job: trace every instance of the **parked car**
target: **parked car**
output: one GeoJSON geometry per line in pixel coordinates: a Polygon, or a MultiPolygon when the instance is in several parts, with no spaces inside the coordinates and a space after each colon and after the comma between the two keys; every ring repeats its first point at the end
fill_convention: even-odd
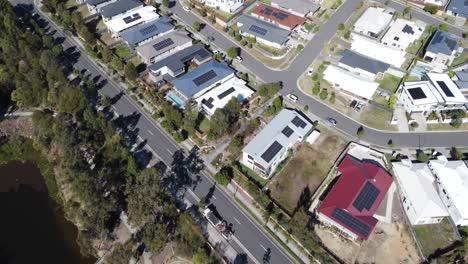
{"type": "Polygon", "coordinates": [[[355,111],[360,112],[364,106],[364,103],[362,102],[358,102],[354,109],[355,111]]]}
{"type": "Polygon", "coordinates": [[[296,95],[292,94],[287,94],[286,96],[289,100],[293,102],[297,102],[298,98],[296,95]]]}
{"type": "Polygon", "coordinates": [[[327,123],[332,126],[336,126],[337,125],[337,121],[334,119],[329,117],[329,118],[326,119],[327,123]]]}
{"type": "Polygon", "coordinates": [[[236,59],[236,61],[241,62],[244,60],[239,56],[237,56],[236,59]]]}
{"type": "Polygon", "coordinates": [[[307,76],[312,76],[313,74],[313,70],[311,69],[310,68],[307,72],[307,76]]]}
{"type": "Polygon", "coordinates": [[[213,54],[218,54],[219,52],[219,50],[215,49],[217,50],[213,50],[213,54]]]}
{"type": "Polygon", "coordinates": [[[225,239],[230,239],[232,233],[228,227],[227,229],[227,225],[226,221],[220,219],[215,215],[211,209],[207,208],[203,211],[203,215],[205,216],[209,223],[213,225],[222,235],[225,239]]]}
{"type": "Polygon", "coordinates": [[[186,12],[190,12],[190,8],[187,6],[183,5],[183,10],[188,11],[186,12]]]}
{"type": "Polygon", "coordinates": [[[162,79],[160,80],[156,83],[157,87],[161,87],[162,86],[166,83],[166,80],[162,79]]]}

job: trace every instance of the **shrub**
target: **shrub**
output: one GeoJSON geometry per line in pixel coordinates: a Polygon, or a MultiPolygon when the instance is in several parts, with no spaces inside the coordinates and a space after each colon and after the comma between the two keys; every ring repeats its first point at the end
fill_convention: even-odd
{"type": "Polygon", "coordinates": [[[443,23],[439,25],[439,29],[442,31],[448,31],[448,24],[444,23],[443,23]]]}
{"type": "Polygon", "coordinates": [[[320,99],[324,100],[328,97],[328,93],[327,89],[322,89],[319,95],[320,99]]]}
{"type": "Polygon", "coordinates": [[[338,26],[338,30],[340,30],[341,31],[345,29],[345,25],[342,23],[341,22],[338,26]]]}
{"type": "Polygon", "coordinates": [[[439,9],[440,8],[436,5],[430,4],[428,4],[424,6],[423,10],[431,14],[436,14],[439,9]]]}
{"type": "Polygon", "coordinates": [[[329,99],[330,103],[334,104],[336,100],[336,96],[334,91],[333,93],[332,91],[331,96],[329,99]]]}
{"type": "Polygon", "coordinates": [[[222,185],[223,186],[227,186],[230,182],[232,178],[232,168],[224,167],[219,172],[215,174],[214,178],[218,184],[222,185]]]}
{"type": "Polygon", "coordinates": [[[297,47],[297,51],[300,52],[304,49],[304,46],[301,44],[300,43],[297,47]]]}
{"type": "Polygon", "coordinates": [[[314,95],[318,95],[320,92],[320,83],[318,82],[317,81],[314,85],[313,89],[312,90],[312,91],[314,95]]]}

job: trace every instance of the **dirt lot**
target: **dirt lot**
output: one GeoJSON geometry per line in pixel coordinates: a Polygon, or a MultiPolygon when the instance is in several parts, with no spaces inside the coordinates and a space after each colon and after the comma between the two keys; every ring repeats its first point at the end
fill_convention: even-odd
{"type": "Polygon", "coordinates": [[[318,235],[326,246],[346,263],[384,263],[388,264],[413,263],[420,263],[421,261],[413,239],[406,230],[404,224],[400,221],[389,224],[379,222],[369,240],[364,242],[360,245],[350,241],[337,235],[327,227],[316,227],[315,230],[318,235]]]}
{"type": "Polygon", "coordinates": [[[277,177],[275,177],[268,187],[271,191],[272,197],[285,208],[291,212],[295,209],[301,196],[308,198],[304,202],[308,202],[311,196],[318,187],[329,171],[331,167],[340,154],[344,149],[348,141],[342,137],[330,131],[320,127],[321,135],[319,139],[312,146],[307,143],[303,143],[298,150],[295,151],[294,156],[288,163],[277,177]]]}

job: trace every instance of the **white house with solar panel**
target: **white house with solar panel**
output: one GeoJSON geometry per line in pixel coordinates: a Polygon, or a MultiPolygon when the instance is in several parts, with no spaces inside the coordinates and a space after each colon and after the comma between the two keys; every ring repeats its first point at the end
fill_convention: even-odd
{"type": "Polygon", "coordinates": [[[220,10],[224,12],[231,13],[235,13],[240,10],[245,0],[197,0],[201,3],[203,3],[207,6],[214,9],[220,10]]]}
{"type": "Polygon", "coordinates": [[[136,51],[138,55],[142,60],[145,64],[151,64],[170,56],[175,53],[188,47],[192,46],[192,39],[188,35],[186,31],[173,31],[167,34],[165,34],[148,42],[143,45],[136,47],[136,51]]]}
{"type": "Polygon", "coordinates": [[[112,34],[113,37],[116,38],[120,37],[120,33],[133,27],[142,24],[147,23],[160,17],[155,10],[157,9],[152,6],[145,6],[128,13],[123,14],[115,17],[110,20],[104,22],[108,29],[112,34]]]}
{"type": "Polygon", "coordinates": [[[313,129],[312,123],[296,111],[287,109],[282,109],[277,116],[254,137],[243,150],[242,157],[240,162],[255,172],[261,177],[267,179],[273,174],[279,163],[287,157],[288,151],[296,144],[301,142],[309,136],[313,129]]]}
{"type": "Polygon", "coordinates": [[[421,37],[426,26],[420,23],[414,22],[404,19],[399,18],[395,20],[395,21],[381,39],[381,43],[388,46],[394,47],[403,51],[404,51],[415,41],[421,37]]]}
{"type": "Polygon", "coordinates": [[[454,82],[447,74],[433,73],[426,73],[424,81],[404,82],[397,92],[399,102],[403,105],[405,109],[408,113],[421,112],[425,114],[429,114],[433,111],[462,110],[466,111],[466,105],[468,101],[454,82]]]}

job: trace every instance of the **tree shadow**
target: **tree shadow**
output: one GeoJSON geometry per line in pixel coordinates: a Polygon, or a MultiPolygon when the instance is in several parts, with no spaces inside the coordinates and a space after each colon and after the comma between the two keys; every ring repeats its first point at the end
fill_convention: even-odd
{"type": "Polygon", "coordinates": [[[298,200],[295,211],[300,210],[298,209],[303,208],[307,210],[307,208],[312,197],[312,193],[310,190],[309,186],[307,185],[303,190],[298,200]]]}
{"type": "Polygon", "coordinates": [[[213,196],[214,192],[216,188],[216,184],[213,184],[212,188],[211,186],[208,192],[205,197],[205,200],[206,204],[209,204],[211,199],[213,196]]]}
{"type": "Polygon", "coordinates": [[[248,258],[246,254],[244,253],[240,253],[242,254],[238,254],[235,259],[234,258],[233,264],[248,264],[248,258]]]}

